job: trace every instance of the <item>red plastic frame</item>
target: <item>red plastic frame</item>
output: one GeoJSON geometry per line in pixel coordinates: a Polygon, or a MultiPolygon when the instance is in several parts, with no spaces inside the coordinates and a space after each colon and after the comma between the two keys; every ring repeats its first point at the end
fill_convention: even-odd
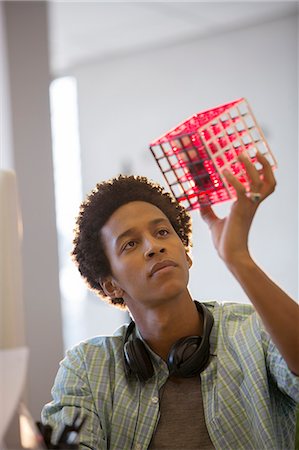
{"type": "Polygon", "coordinates": [[[272,167],[276,169],[277,163],[256,120],[246,99],[243,98],[194,115],[150,144],[151,151],[175,198],[189,210],[197,209],[204,204],[214,204],[236,198],[235,190],[226,181],[222,173],[224,169],[228,169],[249,189],[249,181],[243,165],[237,158],[240,153],[246,152],[249,157],[259,170],[260,166],[256,158],[256,150],[260,151],[269,161],[272,167]]]}

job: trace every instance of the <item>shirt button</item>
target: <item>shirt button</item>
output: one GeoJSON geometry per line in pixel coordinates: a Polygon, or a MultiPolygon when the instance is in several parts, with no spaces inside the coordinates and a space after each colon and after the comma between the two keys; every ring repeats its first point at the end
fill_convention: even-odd
{"type": "Polygon", "coordinates": [[[153,402],[151,403],[157,404],[159,401],[158,397],[154,396],[153,396],[151,400],[153,402]]]}

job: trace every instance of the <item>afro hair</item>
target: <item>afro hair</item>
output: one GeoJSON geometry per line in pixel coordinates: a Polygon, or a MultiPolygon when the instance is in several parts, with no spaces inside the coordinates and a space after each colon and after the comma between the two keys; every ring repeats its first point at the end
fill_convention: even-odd
{"type": "MultiPolygon", "coordinates": [[[[150,203],[159,208],[166,216],[181,240],[188,253],[191,245],[191,219],[185,208],[178,203],[174,198],[159,185],[141,176],[129,176],[119,175],[118,177],[97,184],[81,205],[74,232],[73,248],[72,255],[81,274],[91,289],[103,298],[107,297],[101,286],[101,280],[111,274],[110,264],[104,250],[101,234],[102,228],[116,210],[123,205],[133,201],[142,201],[150,203]]],[[[124,300],[120,298],[106,299],[111,303],[120,307],[125,308],[124,300]]]]}

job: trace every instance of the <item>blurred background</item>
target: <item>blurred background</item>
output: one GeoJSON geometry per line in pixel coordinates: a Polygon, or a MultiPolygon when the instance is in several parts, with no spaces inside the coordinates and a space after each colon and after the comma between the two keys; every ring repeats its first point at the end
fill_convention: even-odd
{"type": "MultiPolygon", "coordinates": [[[[50,391],[58,365],[66,349],[83,339],[99,334],[110,334],[128,318],[127,314],[109,306],[87,290],[70,258],[73,227],[80,203],[97,182],[123,173],[145,175],[165,186],[165,182],[148,148],[150,142],[194,113],[243,97],[247,98],[272,150],[278,161],[276,192],[263,205],[256,216],[250,238],[252,253],[264,270],[294,298],[298,296],[298,2],[80,2],[0,1],[1,169],[16,171],[23,230],[22,245],[22,292],[23,312],[17,308],[25,327],[25,342],[29,349],[27,403],[34,417],[38,419],[42,405],[50,399],[50,391]]],[[[216,255],[206,226],[200,219],[199,212],[192,212],[194,230],[190,289],[194,298],[202,301],[209,300],[249,302],[245,295],[216,255]]],[[[226,203],[215,207],[217,213],[224,216],[232,205],[226,203]]]]}

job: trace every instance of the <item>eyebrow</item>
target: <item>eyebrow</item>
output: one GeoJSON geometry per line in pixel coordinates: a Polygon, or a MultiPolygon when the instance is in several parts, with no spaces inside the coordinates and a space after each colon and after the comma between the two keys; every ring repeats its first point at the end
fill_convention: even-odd
{"type": "MultiPolygon", "coordinates": [[[[135,231],[136,233],[136,228],[134,227],[132,227],[126,230],[118,236],[115,242],[116,246],[118,245],[121,240],[125,237],[132,235],[135,231]]],[[[165,218],[158,218],[150,221],[148,222],[149,226],[153,226],[157,225],[161,223],[169,223],[169,220],[165,218]]]]}

